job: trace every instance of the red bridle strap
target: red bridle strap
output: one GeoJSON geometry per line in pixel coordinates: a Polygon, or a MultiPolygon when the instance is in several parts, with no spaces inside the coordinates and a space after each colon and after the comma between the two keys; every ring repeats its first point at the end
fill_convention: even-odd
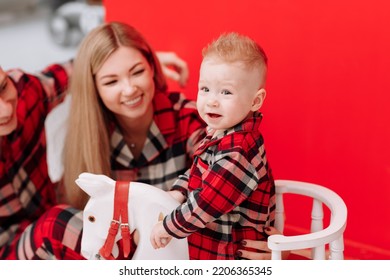
{"type": "Polygon", "coordinates": [[[128,214],[128,199],[130,184],[130,182],[122,181],[117,181],[115,186],[114,203],[114,208],[113,219],[111,223],[105,243],[99,251],[100,255],[107,259],[115,259],[112,255],[112,250],[115,242],[115,238],[118,232],[119,227],[120,225],[123,244],[123,252],[125,259],[129,255],[131,248],[131,237],[129,225],[128,214]]]}

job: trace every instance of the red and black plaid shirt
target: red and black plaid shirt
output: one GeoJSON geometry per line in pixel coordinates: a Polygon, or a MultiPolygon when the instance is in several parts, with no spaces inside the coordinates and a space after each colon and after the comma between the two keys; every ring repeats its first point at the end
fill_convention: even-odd
{"type": "Polygon", "coordinates": [[[257,112],[255,116],[213,138],[211,134],[206,137],[195,154],[193,167],[180,177],[172,188],[184,192],[189,191],[187,201],[179,207],[164,219],[164,226],[171,235],[177,238],[188,237],[190,255],[190,259],[234,259],[241,239],[264,240],[263,227],[273,225],[274,221],[275,201],[275,190],[274,181],[267,161],[263,138],[259,130],[261,115],[257,112]]]}
{"type": "Polygon", "coordinates": [[[19,69],[12,70],[7,73],[16,87],[18,93],[17,114],[18,124],[16,130],[2,139],[0,161],[0,256],[5,252],[6,248],[17,241],[18,237],[29,224],[37,219],[46,210],[56,204],[55,186],[51,182],[48,175],[46,159],[46,150],[44,130],[44,122],[47,115],[54,106],[63,100],[63,96],[68,84],[68,70],[59,65],[52,65],[36,76],[24,73],[19,69]]]}

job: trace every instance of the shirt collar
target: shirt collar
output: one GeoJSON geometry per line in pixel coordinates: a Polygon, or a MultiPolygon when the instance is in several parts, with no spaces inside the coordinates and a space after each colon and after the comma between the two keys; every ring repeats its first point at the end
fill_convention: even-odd
{"type": "Polygon", "coordinates": [[[217,137],[212,138],[214,131],[214,130],[208,127],[207,130],[207,134],[206,139],[211,140],[218,140],[229,134],[240,132],[250,132],[259,131],[260,129],[260,125],[262,118],[262,114],[259,112],[254,112],[252,116],[246,119],[235,126],[231,128],[227,129],[215,136],[217,137]]]}
{"type": "MultiPolygon", "coordinates": [[[[157,157],[162,151],[168,147],[168,141],[173,137],[168,137],[170,134],[175,132],[175,116],[171,101],[165,93],[156,93],[156,94],[153,100],[154,112],[154,116],[141,156],[136,164],[139,166],[143,166],[157,157]]],[[[114,150],[115,157],[118,162],[124,166],[130,167],[135,164],[130,150],[125,143],[123,136],[118,127],[114,127],[111,139],[111,145],[114,150]]]]}
{"type": "Polygon", "coordinates": [[[207,128],[207,134],[205,138],[201,142],[198,148],[194,155],[199,155],[206,149],[211,146],[217,145],[221,140],[221,139],[230,134],[235,133],[252,133],[260,131],[260,125],[262,118],[262,114],[259,112],[254,112],[253,115],[235,126],[224,131],[213,137],[214,131],[213,129],[207,128]]]}

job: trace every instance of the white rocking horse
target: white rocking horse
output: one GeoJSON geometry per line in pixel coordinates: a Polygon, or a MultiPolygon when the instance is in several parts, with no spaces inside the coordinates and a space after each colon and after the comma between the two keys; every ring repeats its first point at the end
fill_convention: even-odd
{"type": "Polygon", "coordinates": [[[152,228],[162,217],[169,213],[180,204],[166,192],[150,185],[137,182],[125,182],[115,181],[104,175],[99,175],[88,173],[82,173],[76,181],[79,187],[87,193],[90,197],[85,207],[83,214],[83,231],[81,245],[81,252],[84,257],[88,259],[116,259],[119,254],[119,247],[116,243],[122,238],[123,255],[127,257],[131,249],[131,238],[133,238],[137,247],[132,258],[136,260],[167,259],[177,260],[181,259],[187,260],[189,259],[187,239],[179,239],[173,238],[169,244],[165,247],[157,250],[152,247],[150,240],[150,236],[152,228]]]}

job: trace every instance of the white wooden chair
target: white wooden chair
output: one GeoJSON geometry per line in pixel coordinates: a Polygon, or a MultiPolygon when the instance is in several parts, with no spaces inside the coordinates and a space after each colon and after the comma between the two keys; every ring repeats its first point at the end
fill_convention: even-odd
{"type": "Polygon", "coordinates": [[[268,246],[272,251],[272,259],[281,260],[281,251],[311,249],[311,259],[327,259],[326,255],[326,245],[329,244],[329,259],[336,260],[340,260],[344,259],[344,249],[343,234],[346,227],[347,217],[347,209],[346,205],[340,196],[333,191],[325,187],[310,183],[288,180],[276,180],[276,222],[275,227],[281,232],[283,232],[284,226],[284,210],[283,195],[288,193],[306,196],[313,198],[313,203],[311,213],[311,233],[291,236],[279,235],[271,235],[268,239],[268,246]],[[323,205],[329,208],[330,214],[330,221],[327,227],[323,229],[323,205]]]}

